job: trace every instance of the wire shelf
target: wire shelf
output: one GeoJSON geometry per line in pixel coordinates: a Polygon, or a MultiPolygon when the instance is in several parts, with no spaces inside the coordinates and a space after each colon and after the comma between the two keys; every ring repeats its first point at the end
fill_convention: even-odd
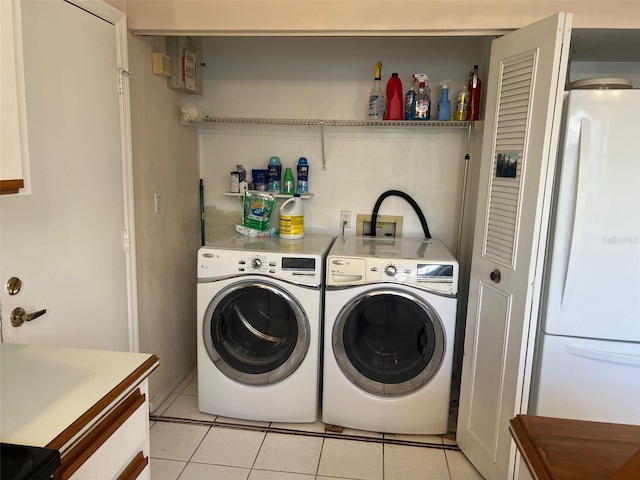
{"type": "Polygon", "coordinates": [[[205,117],[199,122],[191,122],[195,125],[226,124],[257,125],[292,126],[363,127],[412,128],[468,128],[471,122],[465,121],[437,121],[433,120],[425,121],[407,121],[385,120],[370,121],[327,119],[292,119],[270,118],[225,117],[205,117]]]}

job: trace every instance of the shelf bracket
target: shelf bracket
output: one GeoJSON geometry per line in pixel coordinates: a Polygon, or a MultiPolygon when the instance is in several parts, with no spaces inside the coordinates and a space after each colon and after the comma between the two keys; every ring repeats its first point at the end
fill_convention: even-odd
{"type": "Polygon", "coordinates": [[[326,163],[325,146],[324,123],[322,120],[320,123],[321,149],[322,155],[322,170],[326,170],[326,163]]]}

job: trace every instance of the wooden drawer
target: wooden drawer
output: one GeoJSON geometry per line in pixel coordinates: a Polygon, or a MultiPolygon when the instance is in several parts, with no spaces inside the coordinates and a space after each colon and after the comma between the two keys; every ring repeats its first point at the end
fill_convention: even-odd
{"type": "Polygon", "coordinates": [[[82,480],[86,479],[97,480],[121,478],[136,478],[144,469],[148,460],[143,451],[147,449],[148,429],[148,409],[145,395],[138,389],[133,392],[122,402],[67,454],[62,459],[62,465],[55,473],[55,480],[65,480],[71,478],[75,480],[82,480]],[[127,472],[135,476],[119,477],[127,472]]]}

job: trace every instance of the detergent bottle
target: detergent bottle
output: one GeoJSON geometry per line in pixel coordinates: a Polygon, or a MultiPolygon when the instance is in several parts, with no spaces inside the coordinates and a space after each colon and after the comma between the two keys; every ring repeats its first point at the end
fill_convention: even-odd
{"type": "Polygon", "coordinates": [[[285,201],[280,208],[280,217],[279,224],[280,232],[279,234],[281,238],[288,239],[299,239],[304,237],[304,212],[303,201],[299,194],[295,193],[293,197],[285,201]]]}
{"type": "Polygon", "coordinates": [[[454,120],[461,121],[465,121],[468,119],[469,97],[469,92],[467,86],[463,86],[458,95],[456,102],[456,107],[454,115],[454,120]]]}
{"type": "Polygon", "coordinates": [[[381,76],[382,62],[377,60],[375,67],[375,74],[374,83],[369,98],[368,120],[383,120],[386,106],[386,100],[381,84],[381,76]]]}
{"type": "Polygon", "coordinates": [[[397,73],[393,72],[387,84],[386,89],[386,103],[387,101],[386,111],[384,117],[385,120],[402,120],[404,116],[404,111],[403,90],[402,83],[397,73]]]}
{"type": "Polygon", "coordinates": [[[418,120],[425,121],[430,119],[431,107],[430,88],[426,82],[428,79],[427,75],[423,74],[415,74],[414,76],[419,82],[419,88],[417,94],[413,112],[412,120],[418,120]]]}

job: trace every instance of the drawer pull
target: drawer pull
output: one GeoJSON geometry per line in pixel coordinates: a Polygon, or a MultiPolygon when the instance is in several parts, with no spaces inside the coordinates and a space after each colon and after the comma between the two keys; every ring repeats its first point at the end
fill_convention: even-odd
{"type": "Polygon", "coordinates": [[[62,459],[62,466],[55,472],[54,476],[55,480],[66,480],[72,476],[118,429],[122,426],[145,401],[145,396],[139,389],[134,392],[119,405],[104,419],[83,439],[66,455],[62,459]]]}
{"type": "Polygon", "coordinates": [[[118,478],[117,480],[130,480],[138,478],[141,472],[145,469],[149,462],[149,458],[144,456],[144,454],[141,450],[136,456],[130,463],[118,478]]]}

